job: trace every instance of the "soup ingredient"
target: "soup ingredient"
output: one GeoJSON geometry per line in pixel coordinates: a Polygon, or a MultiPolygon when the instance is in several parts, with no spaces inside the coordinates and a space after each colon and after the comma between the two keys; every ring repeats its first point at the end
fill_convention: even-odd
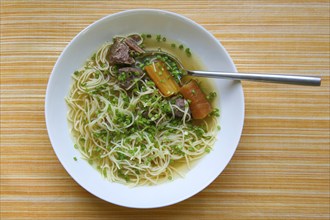
{"type": "Polygon", "coordinates": [[[137,42],[134,40],[130,38],[126,38],[125,41],[126,44],[132,49],[139,53],[144,53],[144,50],[138,46],[137,42]]]}
{"type": "Polygon", "coordinates": [[[208,116],[208,114],[212,112],[212,107],[211,105],[195,80],[191,80],[186,84],[181,87],[180,92],[184,97],[186,99],[190,101],[190,104],[189,104],[193,119],[203,119],[208,116]]]}
{"type": "Polygon", "coordinates": [[[160,91],[165,97],[168,97],[178,93],[180,88],[178,84],[176,82],[173,77],[167,69],[165,65],[162,61],[155,61],[150,64],[146,66],[145,65],[145,69],[151,79],[153,80],[157,87],[160,91]]]}
{"type": "Polygon", "coordinates": [[[119,75],[118,76],[118,80],[121,87],[127,90],[129,90],[135,83],[140,78],[144,76],[144,73],[140,69],[132,67],[123,67],[118,70],[119,75]]]}
{"type": "Polygon", "coordinates": [[[110,48],[109,56],[109,60],[110,64],[125,64],[129,65],[134,64],[135,60],[131,57],[130,57],[129,53],[130,51],[129,46],[127,46],[120,38],[116,38],[115,37],[114,42],[110,48]]]}
{"type": "Polygon", "coordinates": [[[182,98],[177,98],[175,101],[176,108],[174,109],[174,113],[176,117],[182,118],[183,114],[184,116],[185,104],[185,100],[182,98]]]}
{"type": "Polygon", "coordinates": [[[142,44],[143,40],[142,36],[138,34],[132,34],[128,36],[127,39],[131,39],[135,41],[137,45],[138,45],[142,44]]]}

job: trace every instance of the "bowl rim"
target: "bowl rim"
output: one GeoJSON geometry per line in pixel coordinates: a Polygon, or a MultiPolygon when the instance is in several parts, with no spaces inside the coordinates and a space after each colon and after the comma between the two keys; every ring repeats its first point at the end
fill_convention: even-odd
{"type": "Polygon", "coordinates": [[[50,124],[49,120],[47,116],[48,109],[50,85],[54,79],[55,75],[54,73],[58,67],[60,61],[71,45],[74,42],[85,32],[93,27],[99,23],[108,19],[119,17],[126,14],[139,13],[153,13],[155,14],[160,13],[170,15],[176,17],[189,23],[200,29],[206,34],[213,39],[222,50],[230,62],[230,67],[237,73],[237,69],[230,55],[217,38],[213,35],[205,28],[201,25],[189,18],[177,13],[166,10],[156,9],[151,9],[132,9],[121,11],[107,15],[91,23],[77,34],[73,37],[63,50],[57,59],[48,80],[46,92],[45,97],[44,113],[47,131],[50,142],[55,153],[58,159],[69,175],[80,186],[93,195],[105,201],[119,206],[131,208],[147,209],[154,208],[158,208],[167,206],[172,205],[185,200],[195,195],[203,190],[211,184],[224,170],[228,165],[235,153],[240,142],[243,130],[245,117],[245,102],[243,89],[242,85],[239,80],[236,83],[240,84],[240,89],[242,101],[240,104],[242,107],[242,119],[240,123],[241,127],[239,133],[239,137],[231,155],[228,156],[228,161],[223,168],[216,177],[208,182],[201,188],[193,193],[189,195],[172,201],[161,205],[151,206],[146,207],[142,206],[130,206],[110,201],[106,197],[98,195],[93,192],[85,186],[77,179],[70,173],[68,165],[63,162],[60,158],[58,150],[54,147],[52,138],[49,129],[50,124]]]}

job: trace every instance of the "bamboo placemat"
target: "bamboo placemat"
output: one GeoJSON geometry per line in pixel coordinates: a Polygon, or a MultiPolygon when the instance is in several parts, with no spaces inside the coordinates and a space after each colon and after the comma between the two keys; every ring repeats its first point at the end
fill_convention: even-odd
{"type": "Polygon", "coordinates": [[[1,77],[1,214],[0,219],[221,219],[329,219],[329,214],[329,39],[329,0],[309,0],[187,1],[44,1],[15,1],[1,0],[1,47],[0,51],[1,77]],[[56,157],[48,139],[44,116],[44,102],[46,86],[53,66],[61,52],[74,36],[88,25],[106,15],[133,8],[155,8],[173,11],[188,17],[201,24],[220,40],[232,57],[239,71],[244,72],[288,73],[322,76],[322,87],[307,87],[289,86],[243,82],[246,105],[245,124],[241,141],[235,155],[223,174],[204,190],[191,198],[175,205],[159,209],[145,210],[128,209],[107,203],[88,193],[75,182],[64,169],[56,157]]]}

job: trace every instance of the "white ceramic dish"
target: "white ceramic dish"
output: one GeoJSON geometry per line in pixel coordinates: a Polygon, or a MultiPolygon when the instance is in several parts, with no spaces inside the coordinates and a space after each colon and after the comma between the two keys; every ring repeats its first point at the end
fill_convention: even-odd
{"type": "Polygon", "coordinates": [[[113,36],[132,33],[142,33],[161,34],[189,46],[194,53],[199,55],[208,70],[237,71],[229,55],[216,38],[211,35],[206,29],[189,19],[174,13],[158,10],[130,10],[107,16],[89,26],[78,34],[69,44],[58,59],[51,74],[46,92],[45,113],[47,128],[51,143],[58,158],[71,177],[89,192],[102,199],[118,205],[137,208],[152,208],[170,205],[186,199],[201,191],[219,176],[229,162],[234,153],[239,142],[243,126],[244,116],[244,98],[241,83],[227,80],[214,80],[217,88],[217,92],[220,96],[220,105],[221,115],[220,120],[221,130],[218,135],[214,150],[201,159],[185,176],[159,185],[149,186],[130,187],[106,180],[84,160],[74,161],[73,157],[80,158],[80,154],[73,146],[73,142],[69,132],[66,116],[68,110],[64,98],[68,94],[71,82],[71,74],[77,69],[105,42],[111,40],[113,36]]]}

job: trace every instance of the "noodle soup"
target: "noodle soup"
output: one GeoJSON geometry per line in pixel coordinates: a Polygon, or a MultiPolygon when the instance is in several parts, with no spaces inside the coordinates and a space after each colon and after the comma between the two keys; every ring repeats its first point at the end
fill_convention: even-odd
{"type": "Polygon", "coordinates": [[[178,175],[182,176],[191,165],[195,161],[202,157],[212,149],[218,129],[216,126],[219,110],[211,106],[217,95],[210,90],[209,84],[188,78],[173,61],[170,57],[157,55],[139,59],[146,51],[155,49],[166,51],[177,57],[188,69],[196,69],[201,68],[201,64],[188,48],[170,41],[164,37],[147,35],[132,34],[128,36],[116,36],[112,42],[105,43],[85,64],[82,68],[74,72],[72,86],[66,100],[69,108],[68,117],[76,148],[80,151],[81,155],[105,177],[111,181],[133,185],[157,184],[169,180],[178,175]]]}

